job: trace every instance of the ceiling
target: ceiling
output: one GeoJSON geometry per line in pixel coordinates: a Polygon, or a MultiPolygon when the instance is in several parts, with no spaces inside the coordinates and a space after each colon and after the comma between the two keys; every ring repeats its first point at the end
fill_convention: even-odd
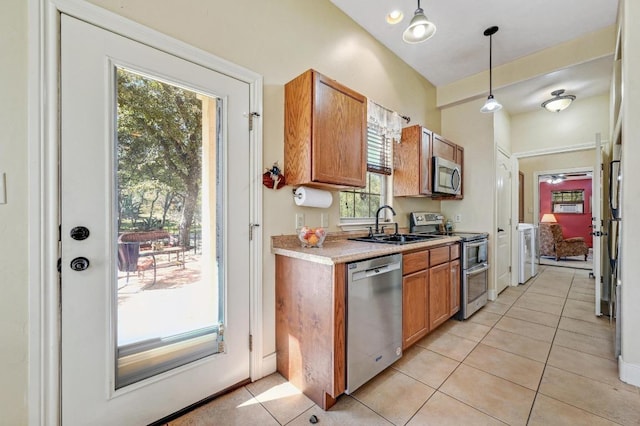
{"type": "MultiPolygon", "coordinates": [[[[487,70],[489,53],[489,39],[482,34],[486,28],[497,24],[499,30],[493,37],[493,68],[498,66],[615,24],[619,0],[421,0],[421,6],[429,20],[437,26],[436,34],[429,40],[416,44],[408,44],[402,41],[402,33],[409,23],[418,4],[417,0],[330,0],[340,9],[384,45],[436,86],[442,86],[487,70]],[[393,8],[404,12],[404,19],[398,25],[390,25],[384,19],[393,8]]],[[[540,108],[540,91],[544,89],[550,99],[552,90],[562,88],[579,99],[606,93],[610,87],[613,57],[609,56],[556,71],[547,75],[495,90],[494,94],[512,115],[540,108]],[[536,98],[531,98],[530,93],[538,93],[536,98]]]]}

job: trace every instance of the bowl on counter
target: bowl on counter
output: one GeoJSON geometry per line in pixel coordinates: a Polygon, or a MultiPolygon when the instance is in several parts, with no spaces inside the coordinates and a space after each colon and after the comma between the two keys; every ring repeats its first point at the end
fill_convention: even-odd
{"type": "Polygon", "coordinates": [[[303,247],[321,247],[326,237],[326,232],[322,227],[314,228],[303,226],[298,233],[298,237],[301,242],[303,247]]]}

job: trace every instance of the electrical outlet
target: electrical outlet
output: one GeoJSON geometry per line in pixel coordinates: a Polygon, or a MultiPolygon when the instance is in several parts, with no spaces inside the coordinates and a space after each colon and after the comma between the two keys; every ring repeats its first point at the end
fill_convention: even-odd
{"type": "Polygon", "coordinates": [[[326,228],[329,226],[329,214],[327,213],[321,213],[321,227],[326,228]]]}
{"type": "Polygon", "coordinates": [[[458,223],[461,222],[461,214],[456,214],[454,218],[454,222],[458,223]]]}
{"type": "Polygon", "coordinates": [[[296,229],[299,229],[303,227],[305,223],[304,213],[296,213],[295,218],[295,225],[296,229]]]}

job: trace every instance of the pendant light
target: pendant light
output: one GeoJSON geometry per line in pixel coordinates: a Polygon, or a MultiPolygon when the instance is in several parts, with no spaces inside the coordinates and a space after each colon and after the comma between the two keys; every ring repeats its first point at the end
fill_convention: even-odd
{"type": "Polygon", "coordinates": [[[558,112],[563,110],[567,108],[577,96],[571,95],[562,95],[566,90],[560,89],[561,90],[556,90],[550,93],[554,97],[542,103],[541,106],[552,112],[558,112]]]}
{"type": "Polygon", "coordinates": [[[483,113],[491,113],[500,110],[502,106],[494,97],[492,93],[492,35],[496,33],[500,29],[496,26],[488,27],[484,32],[484,36],[489,36],[490,40],[489,68],[490,84],[490,92],[488,98],[483,106],[480,111],[483,113]]]}
{"type": "Polygon", "coordinates": [[[423,42],[425,41],[434,35],[436,31],[436,26],[426,18],[423,10],[420,6],[420,0],[418,0],[418,7],[414,13],[414,16],[406,30],[403,33],[403,40],[407,43],[413,44],[423,42]]]}

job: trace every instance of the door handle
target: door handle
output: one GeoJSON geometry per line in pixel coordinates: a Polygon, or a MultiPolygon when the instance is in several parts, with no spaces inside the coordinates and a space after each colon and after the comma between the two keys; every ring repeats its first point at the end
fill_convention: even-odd
{"type": "Polygon", "coordinates": [[[504,229],[500,228],[498,228],[497,231],[500,232],[504,232],[504,229]]]}
{"type": "Polygon", "coordinates": [[[84,257],[77,257],[72,260],[70,264],[71,269],[75,271],[82,271],[86,270],[89,266],[90,263],[88,259],[84,257]]]}

